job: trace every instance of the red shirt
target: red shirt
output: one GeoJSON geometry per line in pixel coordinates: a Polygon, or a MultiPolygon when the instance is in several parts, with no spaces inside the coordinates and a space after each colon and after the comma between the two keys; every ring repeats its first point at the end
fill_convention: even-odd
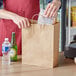
{"type": "MultiPolygon", "coordinates": [[[[30,19],[31,19],[34,14],[38,14],[39,12],[39,0],[3,0],[4,5],[4,9],[5,9],[12,12],[24,17],[26,17],[30,19]]],[[[2,44],[4,40],[4,38],[7,38],[5,37],[9,38],[10,42],[11,40],[12,32],[15,32],[16,34],[16,40],[18,48],[18,54],[21,54],[21,29],[19,29],[17,25],[11,20],[1,19],[0,22],[0,55],[2,55],[2,44]]],[[[37,19],[36,17],[35,19],[37,19]]]]}

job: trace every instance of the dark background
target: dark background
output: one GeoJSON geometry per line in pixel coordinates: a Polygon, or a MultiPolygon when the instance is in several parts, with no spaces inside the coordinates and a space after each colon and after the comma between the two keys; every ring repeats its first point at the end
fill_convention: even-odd
{"type": "Polygon", "coordinates": [[[0,0],[0,8],[2,6],[3,2],[3,0],[0,0]]]}

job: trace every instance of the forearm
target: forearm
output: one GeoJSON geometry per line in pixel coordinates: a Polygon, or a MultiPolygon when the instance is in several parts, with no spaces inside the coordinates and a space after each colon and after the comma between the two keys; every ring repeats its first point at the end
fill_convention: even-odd
{"type": "Polygon", "coordinates": [[[19,28],[29,27],[30,25],[29,20],[27,18],[20,16],[15,13],[8,11],[4,9],[0,9],[0,18],[4,19],[8,19],[13,21],[19,28]]]}
{"type": "Polygon", "coordinates": [[[15,14],[16,16],[16,14],[8,11],[4,9],[0,9],[0,18],[5,19],[11,19],[12,20],[14,16],[15,14]]]}

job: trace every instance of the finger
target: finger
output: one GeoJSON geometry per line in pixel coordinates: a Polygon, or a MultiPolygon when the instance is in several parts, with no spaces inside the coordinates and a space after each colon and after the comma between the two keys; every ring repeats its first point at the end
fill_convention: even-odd
{"type": "Polygon", "coordinates": [[[21,28],[21,25],[19,21],[18,27],[21,28]]]}
{"type": "Polygon", "coordinates": [[[23,28],[23,23],[21,22],[19,22],[20,28],[23,28]]]}
{"type": "Polygon", "coordinates": [[[25,18],[24,17],[23,23],[24,21],[24,28],[28,27],[27,26],[27,22],[25,18]]]}
{"type": "Polygon", "coordinates": [[[47,11],[46,17],[49,17],[54,5],[52,4],[51,4],[49,9],[47,11]]]}
{"type": "Polygon", "coordinates": [[[23,20],[19,23],[21,24],[21,28],[25,27],[24,26],[23,20]]]}
{"type": "Polygon", "coordinates": [[[26,28],[26,23],[24,18],[23,21],[23,28],[26,28]]]}
{"type": "Polygon", "coordinates": [[[56,23],[56,19],[55,17],[52,24],[55,24],[56,23]]]}
{"type": "Polygon", "coordinates": [[[55,12],[57,8],[58,7],[54,6],[50,13],[49,17],[51,18],[52,17],[54,12],[55,12]]]}
{"type": "Polygon", "coordinates": [[[27,27],[31,26],[30,25],[29,21],[26,17],[25,19],[27,23],[27,27]]]}
{"type": "Polygon", "coordinates": [[[57,19],[57,15],[58,15],[57,13],[53,19],[53,24],[55,24],[57,19]]]}
{"type": "Polygon", "coordinates": [[[44,15],[46,15],[48,10],[50,7],[51,3],[50,2],[47,6],[45,12],[44,10],[44,15]]]}
{"type": "Polygon", "coordinates": [[[53,17],[56,17],[57,13],[58,13],[59,7],[58,7],[53,14],[53,17]]]}
{"type": "Polygon", "coordinates": [[[24,28],[28,27],[27,26],[27,23],[25,19],[24,20],[24,28]]]}
{"type": "Polygon", "coordinates": [[[54,18],[57,18],[58,14],[57,12],[54,16],[54,18]]]}
{"type": "Polygon", "coordinates": [[[19,30],[21,28],[19,24],[18,26],[19,30]]]}

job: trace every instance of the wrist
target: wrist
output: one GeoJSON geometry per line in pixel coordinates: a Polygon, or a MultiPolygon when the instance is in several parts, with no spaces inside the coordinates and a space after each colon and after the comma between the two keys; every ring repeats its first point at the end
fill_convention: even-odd
{"type": "Polygon", "coordinates": [[[13,19],[14,21],[15,17],[19,16],[16,14],[11,14],[11,16],[10,17],[12,21],[13,19]]]}
{"type": "Polygon", "coordinates": [[[61,1],[59,0],[52,0],[55,1],[61,1]]]}
{"type": "Polygon", "coordinates": [[[57,4],[61,5],[61,1],[59,0],[53,0],[53,3],[57,3],[57,4]]]}

